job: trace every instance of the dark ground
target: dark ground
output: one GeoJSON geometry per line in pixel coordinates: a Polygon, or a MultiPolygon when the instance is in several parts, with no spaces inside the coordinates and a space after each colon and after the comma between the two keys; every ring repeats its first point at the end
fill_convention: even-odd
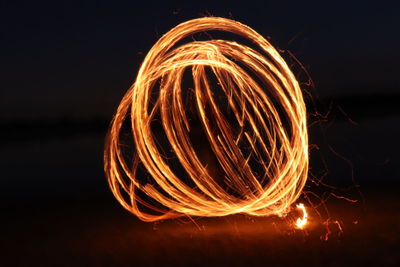
{"type": "Polygon", "coordinates": [[[221,265],[219,266],[279,265],[322,266],[395,265],[399,264],[398,243],[400,217],[397,212],[400,207],[398,199],[395,195],[369,194],[368,209],[360,215],[354,216],[351,204],[332,206],[331,211],[337,209],[335,216],[343,222],[343,233],[340,234],[336,225],[331,223],[329,239],[325,240],[326,230],[319,220],[314,217],[305,231],[296,230],[285,220],[277,218],[251,218],[246,216],[206,219],[197,219],[195,224],[187,220],[177,220],[158,223],[144,223],[122,210],[113,202],[105,203],[85,201],[70,203],[55,207],[55,203],[33,207],[29,203],[19,209],[15,217],[6,219],[3,229],[7,232],[2,236],[1,249],[3,266],[15,265],[24,266],[167,266],[175,265],[198,266],[221,265]],[[355,216],[358,222],[354,223],[355,216]]]}
{"type": "MultiPolygon", "coordinates": [[[[353,166],[354,178],[359,185],[362,196],[354,191],[343,195],[360,201],[356,203],[330,198],[327,202],[329,217],[323,212],[323,220],[310,208],[310,223],[304,232],[293,228],[293,220],[298,214],[294,213],[285,219],[275,218],[254,218],[247,216],[234,216],[222,218],[195,218],[195,223],[188,219],[174,220],[157,223],[144,223],[121,208],[109,192],[102,170],[102,156],[104,132],[72,135],[68,137],[36,137],[28,141],[16,140],[2,145],[1,166],[5,179],[1,180],[2,209],[0,251],[2,251],[1,266],[148,266],[191,265],[195,266],[224,265],[258,266],[269,265],[297,265],[320,266],[398,265],[400,261],[399,250],[400,225],[398,187],[398,143],[394,142],[400,132],[394,126],[400,122],[398,115],[363,120],[356,125],[343,120],[335,122],[323,133],[330,146],[350,159],[353,166]],[[330,219],[328,240],[324,240],[328,230],[323,223],[328,218],[330,219]],[[334,222],[340,222],[342,233],[334,222]]],[[[329,181],[338,184],[351,179],[351,168],[347,162],[330,153],[323,151],[330,170],[329,181]]],[[[315,141],[319,137],[311,132],[310,139],[315,141]]]]}

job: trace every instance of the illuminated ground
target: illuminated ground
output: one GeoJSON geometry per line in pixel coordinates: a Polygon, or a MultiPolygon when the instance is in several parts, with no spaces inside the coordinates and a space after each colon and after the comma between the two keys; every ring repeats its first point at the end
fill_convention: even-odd
{"type": "Polygon", "coordinates": [[[327,231],[316,218],[305,232],[291,229],[286,222],[276,218],[264,219],[255,219],[244,216],[196,220],[196,224],[187,220],[183,221],[169,221],[157,224],[141,222],[121,209],[116,205],[99,203],[65,203],[58,211],[54,211],[54,206],[43,204],[47,208],[35,207],[28,203],[26,207],[20,206],[17,212],[5,211],[12,216],[1,219],[5,222],[4,233],[1,237],[2,262],[8,265],[59,265],[63,266],[84,265],[100,266],[139,265],[228,265],[288,265],[295,264],[312,266],[316,265],[337,266],[361,264],[374,265],[395,265],[400,263],[399,249],[400,219],[398,212],[400,205],[394,194],[368,194],[367,201],[371,203],[365,211],[355,214],[353,205],[345,203],[331,207],[332,215],[341,218],[344,233],[340,234],[336,225],[330,225],[331,233],[327,241],[323,240],[327,231]],[[357,225],[353,222],[357,217],[357,225]]]}
{"type": "MultiPolygon", "coordinates": [[[[330,129],[329,143],[339,151],[343,151],[351,158],[354,165],[355,175],[366,202],[354,203],[333,199],[328,202],[332,221],[340,220],[343,230],[342,235],[335,224],[330,225],[331,233],[328,240],[324,240],[326,230],[320,219],[310,212],[311,222],[305,232],[294,230],[290,222],[273,218],[254,219],[244,216],[196,220],[196,224],[187,220],[171,221],[155,224],[141,222],[121,208],[109,192],[102,170],[102,154],[104,136],[78,136],[68,139],[45,139],[32,142],[19,142],[3,145],[0,162],[5,179],[0,180],[1,204],[0,266],[165,266],[169,265],[204,266],[294,265],[321,266],[400,265],[400,201],[398,195],[398,169],[399,156],[395,148],[399,132],[392,128],[400,122],[398,117],[382,120],[369,121],[358,126],[348,125],[336,125],[330,129]]],[[[327,155],[327,160],[333,162],[330,168],[332,176],[339,181],[349,179],[350,170],[345,161],[343,166],[327,155]]],[[[355,193],[350,197],[359,198],[355,193]]]]}

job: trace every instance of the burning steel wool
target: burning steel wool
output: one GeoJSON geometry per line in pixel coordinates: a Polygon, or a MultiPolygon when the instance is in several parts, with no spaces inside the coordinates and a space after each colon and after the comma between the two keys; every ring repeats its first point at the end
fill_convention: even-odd
{"type": "MultiPolygon", "coordinates": [[[[281,216],[287,214],[301,193],[308,176],[308,140],[305,103],[298,82],[286,63],[277,51],[266,39],[249,27],[233,20],[215,17],[205,17],[184,22],[163,35],[150,50],[145,58],[134,83],[122,100],[111,124],[105,150],[105,170],[111,190],[121,205],[144,221],[153,221],[181,216],[222,216],[241,213],[257,216],[277,215],[281,216]],[[204,146],[208,147],[221,174],[217,177],[210,164],[203,159],[192,135],[196,129],[201,129],[206,139],[204,146]],[[240,42],[219,39],[197,40],[193,35],[218,32],[237,36],[240,42]],[[128,120],[134,152],[132,156],[125,156],[126,145],[122,140],[124,126],[128,120]],[[162,136],[168,141],[168,145],[158,141],[157,136],[162,136]],[[177,167],[185,171],[186,178],[182,179],[177,167]],[[183,87],[188,76],[192,84],[183,87]],[[154,123],[158,123],[160,127],[154,127],[154,123]]],[[[307,223],[307,215],[304,205],[299,204],[304,216],[296,222],[299,229],[307,223]]]]}

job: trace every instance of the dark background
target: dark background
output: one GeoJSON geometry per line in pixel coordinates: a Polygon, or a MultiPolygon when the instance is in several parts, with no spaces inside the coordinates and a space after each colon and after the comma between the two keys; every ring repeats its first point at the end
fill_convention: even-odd
{"type": "MultiPolygon", "coordinates": [[[[174,3],[169,2],[133,1],[120,2],[112,1],[0,1],[0,138],[0,165],[1,229],[0,244],[4,265],[152,265],[175,264],[261,265],[272,264],[351,265],[363,263],[386,265],[399,264],[398,247],[400,226],[398,190],[399,179],[400,89],[399,61],[400,57],[399,3],[358,1],[312,2],[296,1],[224,2],[210,1],[174,3]],[[158,224],[142,223],[121,208],[110,193],[103,173],[102,154],[107,127],[120,100],[134,80],[141,62],[152,45],[168,30],[182,21],[207,15],[221,16],[235,19],[248,25],[266,37],[278,48],[293,53],[304,66],[315,84],[306,100],[310,114],[310,143],[320,148],[311,150],[311,172],[340,189],[334,192],[359,201],[355,203],[330,198],[329,214],[324,213],[325,219],[340,220],[344,229],[342,234],[333,224],[330,239],[319,238],[327,231],[317,218],[307,232],[281,230],[271,225],[285,224],[279,220],[265,218],[259,219],[243,217],[200,219],[195,223],[183,220],[163,222],[158,224]],[[315,116],[316,111],[328,117],[315,116]]],[[[323,187],[317,189],[319,195],[327,196],[331,189],[323,187]]],[[[305,82],[304,70],[295,74],[305,82]]],[[[286,51],[284,58],[290,60],[286,51]]]]}

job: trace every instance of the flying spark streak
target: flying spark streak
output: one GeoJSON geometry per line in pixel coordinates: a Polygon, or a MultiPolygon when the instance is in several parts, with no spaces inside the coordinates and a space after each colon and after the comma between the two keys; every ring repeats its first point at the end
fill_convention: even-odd
{"type": "Polygon", "coordinates": [[[342,233],[343,235],[343,228],[341,222],[340,222],[337,220],[333,221],[333,222],[329,219],[322,223],[325,225],[326,231],[325,235],[320,237],[321,240],[328,241],[329,239],[329,237],[332,233],[332,229],[331,231],[330,225],[333,224],[337,226],[337,234],[339,237],[342,233]]]}
{"type": "Polygon", "coordinates": [[[145,221],[153,221],[181,216],[222,216],[239,213],[259,216],[284,215],[290,211],[290,206],[299,196],[307,180],[308,166],[308,140],[305,105],[299,84],[287,64],[277,51],[266,39],[249,27],[233,20],[215,17],[205,17],[184,22],[163,35],[150,50],[142,63],[135,82],[124,96],[111,123],[104,154],[105,170],[112,193],[123,207],[145,221]],[[214,162],[223,173],[217,176],[213,172],[209,162],[205,162],[190,135],[198,128],[202,128],[209,151],[213,153],[214,162]],[[236,35],[253,43],[254,48],[237,42],[218,39],[202,41],[194,40],[193,34],[207,32],[223,32],[236,35]],[[126,157],[122,127],[125,121],[129,121],[135,149],[133,157],[126,157]],[[193,87],[183,86],[189,72],[193,87]],[[177,169],[178,164],[188,178],[183,179],[177,169]],[[165,147],[157,136],[163,136],[168,143],[165,147]],[[193,41],[184,43],[190,35],[193,41]],[[153,127],[155,123],[160,124],[158,128],[153,127]]]}

